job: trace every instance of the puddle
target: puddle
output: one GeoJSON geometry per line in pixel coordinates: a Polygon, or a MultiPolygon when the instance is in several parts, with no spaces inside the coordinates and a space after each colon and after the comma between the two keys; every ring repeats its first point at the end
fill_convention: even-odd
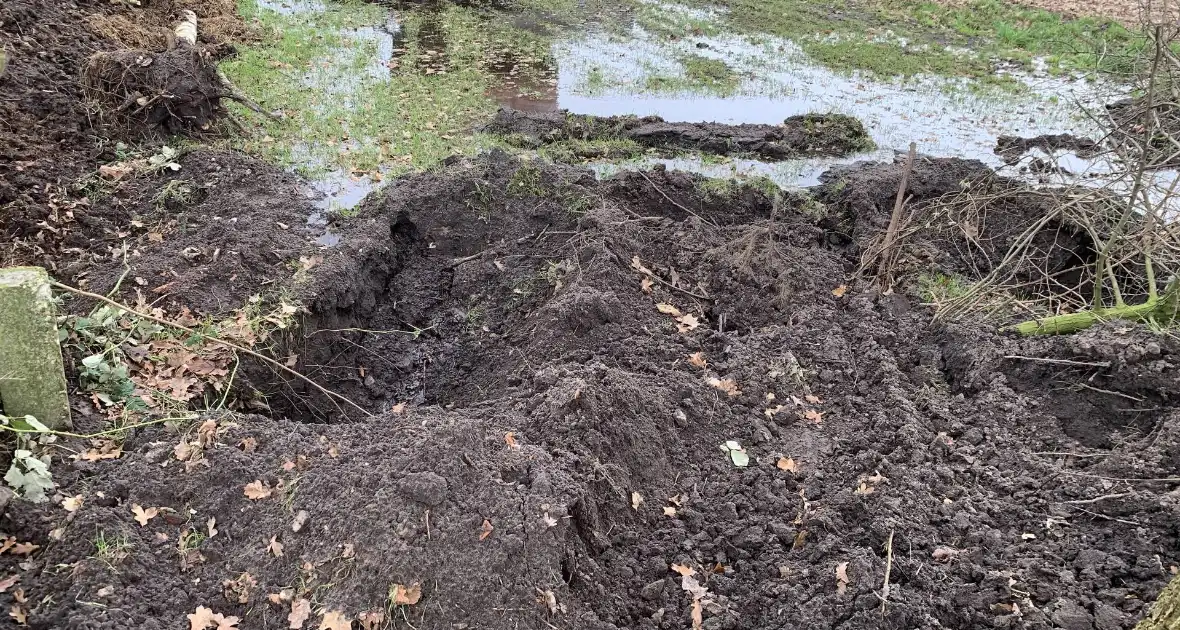
{"type": "Polygon", "coordinates": [[[256,6],[262,10],[269,10],[284,15],[294,15],[304,13],[310,13],[321,12],[327,9],[323,0],[256,0],[256,6]]]}

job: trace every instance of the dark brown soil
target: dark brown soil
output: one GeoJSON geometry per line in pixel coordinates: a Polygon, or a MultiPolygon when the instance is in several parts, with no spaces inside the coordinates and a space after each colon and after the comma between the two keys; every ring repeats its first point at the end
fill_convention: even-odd
{"type": "Polygon", "coordinates": [[[1023,156],[1033,149],[1039,149],[1049,154],[1060,151],[1070,151],[1082,158],[1093,157],[1101,152],[1101,146],[1092,139],[1080,137],[1070,134],[1047,134],[1029,138],[1016,136],[1003,135],[998,138],[995,153],[1009,165],[1017,164],[1023,156]]]}
{"type": "MultiPolygon", "coordinates": [[[[85,498],[77,512],[12,502],[2,523],[6,533],[44,545],[20,568],[12,555],[0,555],[0,576],[19,571],[34,628],[179,628],[199,605],[242,618],[240,628],[286,627],[291,604],[266,600],[286,588],[312,601],[311,628],[327,610],[356,615],[384,607],[391,584],[421,584],[422,601],[391,610],[397,628],[691,628],[692,597],[670,565],[691,566],[702,584],[704,628],[1130,628],[1180,561],[1174,479],[1180,456],[1175,401],[1180,344],[1131,325],[1111,324],[1071,337],[1020,340],[971,324],[932,325],[929,313],[904,294],[832,293],[856,264],[856,250],[839,244],[802,195],[774,200],[750,188],[723,200],[697,191],[697,177],[657,170],[596,183],[589,172],[492,155],[397,181],[339,226],[343,239],[297,288],[308,313],[277,353],[298,352],[298,367],[379,414],[360,418],[254,369],[248,376],[279,417],[221,416],[216,440],[191,472],[171,455],[183,436],[166,428],[135,430],[121,459],[55,466],[62,495],[85,498]],[[217,534],[198,543],[184,570],[176,547],[181,534],[207,530],[212,516],[217,534]],[[718,446],[740,441],[752,463],[739,469],[718,446]],[[269,499],[247,500],[243,487],[257,480],[278,488],[269,499]],[[125,556],[97,553],[98,538],[126,541],[125,556]],[[139,526],[132,505],[173,509],[139,526]],[[661,312],[662,302],[699,319],[696,328],[661,312]],[[890,593],[883,615],[880,598],[891,536],[890,593]],[[224,583],[256,582],[244,598],[224,583]],[[796,473],[776,467],[781,455],[796,461],[796,473]],[[731,378],[733,395],[709,383],[731,378]],[[297,533],[291,525],[302,510],[308,521],[297,533]],[[698,351],[708,363],[703,369],[688,361],[698,351]]],[[[934,199],[958,189],[971,164],[933,161],[915,178],[915,194],[934,199]]],[[[244,232],[273,232],[263,205],[226,206],[244,232]]],[[[891,166],[870,179],[846,177],[850,198],[874,199],[891,166]]],[[[873,230],[868,211],[851,217],[852,230],[873,230]]],[[[172,252],[144,253],[162,269],[172,252]]]]}
{"type": "Polygon", "coordinates": [[[696,122],[667,122],[657,116],[641,117],[602,117],[570,114],[564,111],[549,113],[526,112],[502,108],[483,131],[510,137],[515,143],[535,147],[570,140],[630,139],[645,147],[663,150],[690,150],[719,155],[746,155],[774,161],[810,156],[842,156],[873,148],[872,141],[860,121],[842,114],[812,114],[788,118],[782,125],[746,124],[736,125],[696,122]]]}

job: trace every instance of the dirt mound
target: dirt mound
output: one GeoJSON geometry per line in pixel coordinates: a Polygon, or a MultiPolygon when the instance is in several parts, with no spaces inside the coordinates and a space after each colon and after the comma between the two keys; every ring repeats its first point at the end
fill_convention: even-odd
{"type": "MultiPolygon", "coordinates": [[[[21,575],[35,627],[176,626],[199,606],[242,618],[242,628],[284,625],[295,597],[311,602],[311,628],[329,611],[358,615],[385,608],[417,627],[689,628],[697,606],[706,628],[885,627],[1130,628],[1179,563],[1173,476],[1177,461],[1175,343],[1130,326],[1107,326],[1076,337],[1022,340],[976,325],[931,326],[929,313],[902,294],[832,293],[858,259],[832,242],[807,197],[774,197],[745,187],[726,200],[701,193],[698,177],[657,170],[601,182],[582,170],[493,155],[398,180],[338,227],[344,240],[313,267],[301,292],[305,321],[275,351],[380,415],[361,418],[256,370],[249,378],[278,414],[325,423],[311,425],[257,417],[221,417],[216,440],[197,428],[135,430],[120,461],[79,462],[58,472],[64,496],[84,496],[76,512],[10,504],[5,532],[44,546],[21,575]],[[188,466],[173,459],[175,445],[200,443],[204,434],[204,462],[188,466]],[[421,586],[421,601],[393,607],[392,585],[421,586]],[[142,526],[133,520],[132,506],[168,508],[142,526]],[[718,447],[738,441],[750,465],[718,447]],[[879,597],[888,565],[891,584],[884,615],[879,597]],[[695,571],[686,581],[671,565],[695,571]]],[[[914,197],[929,198],[976,169],[966,164],[932,162],[918,168],[914,197]]],[[[243,229],[273,231],[269,224],[238,215],[243,229]]],[[[847,170],[849,189],[872,167],[847,170]]],[[[3,555],[0,572],[16,571],[11,555],[3,555]]],[[[881,165],[872,178],[886,182],[890,165],[881,165]]]]}
{"type": "Polygon", "coordinates": [[[655,116],[643,117],[602,117],[571,114],[567,112],[543,113],[525,112],[502,108],[483,131],[509,137],[516,143],[535,147],[568,140],[629,139],[643,146],[664,150],[690,150],[720,155],[745,155],[773,161],[809,156],[842,156],[870,149],[874,145],[860,121],[842,114],[813,114],[789,117],[782,125],[699,123],[672,123],[655,116]]]}
{"type": "Polygon", "coordinates": [[[1070,134],[1047,134],[1030,138],[1006,135],[1002,135],[998,138],[995,153],[1002,158],[1009,165],[1017,164],[1023,156],[1035,148],[1050,154],[1060,151],[1070,151],[1082,158],[1093,157],[1102,151],[1098,143],[1091,139],[1080,137],[1070,134]]]}

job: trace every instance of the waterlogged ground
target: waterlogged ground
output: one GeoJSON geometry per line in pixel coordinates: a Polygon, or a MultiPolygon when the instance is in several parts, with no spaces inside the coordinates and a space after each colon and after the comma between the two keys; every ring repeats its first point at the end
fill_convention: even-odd
{"type": "MultiPolygon", "coordinates": [[[[1116,73],[1097,75],[1090,70],[1117,68],[1117,53],[1098,58],[1087,51],[1100,31],[1114,49],[1131,46],[1122,27],[1092,19],[1066,21],[1042,11],[1007,8],[981,0],[969,10],[887,2],[826,7],[778,1],[756,8],[738,0],[714,6],[652,2],[573,5],[470,7],[433,3],[405,5],[326,0],[243,0],[242,12],[261,25],[268,37],[225,66],[237,83],[285,117],[277,122],[253,118],[259,132],[239,140],[239,147],[302,172],[322,196],[323,211],[350,209],[389,176],[424,169],[453,154],[472,154],[502,143],[474,130],[500,106],[532,111],[604,115],[659,115],[667,120],[778,124],[790,115],[835,111],[862,119],[878,148],[864,155],[774,162],[695,155],[643,155],[626,160],[599,160],[590,165],[601,174],[655,163],[721,177],[766,176],[783,187],[810,186],[831,165],[865,159],[890,160],[913,142],[925,154],[974,158],[1019,175],[1026,164],[1006,165],[993,151],[998,135],[1099,134],[1088,115],[1125,93],[1116,73]],[[1060,45],[1063,35],[1075,38],[1070,49],[1060,45]]],[[[1050,157],[1074,173],[1103,169],[1068,154],[1050,157]]]]}

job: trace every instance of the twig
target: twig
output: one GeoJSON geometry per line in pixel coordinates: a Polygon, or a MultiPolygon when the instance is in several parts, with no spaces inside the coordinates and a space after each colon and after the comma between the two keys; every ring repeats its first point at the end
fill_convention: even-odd
{"type": "Polygon", "coordinates": [[[1111,366],[1110,362],[1085,362],[1060,359],[1056,359],[1036,357],[1031,357],[1016,355],[1003,355],[1004,359],[1026,360],[1026,361],[1047,363],[1054,364],[1071,365],[1108,368],[1111,366]]]}
{"type": "Polygon", "coordinates": [[[1135,526],[1142,526],[1141,523],[1134,521],[1121,519],[1094,512],[1076,506],[1074,508],[1098,518],[1135,526]]]}
{"type": "Polygon", "coordinates": [[[1126,493],[1109,494],[1096,497],[1090,499],[1080,500],[1065,501],[1062,503],[1073,505],[1092,504],[1104,500],[1120,498],[1133,495],[1133,492],[1124,492],[1126,493]]]}
{"type": "Polygon", "coordinates": [[[638,173],[666,200],[678,208],[708,224],[716,228],[719,227],[717,224],[705,218],[674,200],[661,189],[643,172],[638,173]]]}
{"type": "Polygon", "coordinates": [[[645,271],[640,272],[654,279],[663,285],[671,289],[682,292],[695,298],[708,301],[715,301],[706,295],[702,295],[675,285],[656,274],[649,269],[645,267],[645,271]]]}
{"type": "Polygon", "coordinates": [[[320,385],[311,379],[277,361],[252,350],[206,333],[202,333],[177,323],[162,318],[139,312],[130,307],[100,295],[63,284],[56,281],[51,281],[51,285],[62,290],[106,303],[138,317],[186,332],[195,336],[208,339],[216,343],[233,349],[262,361],[307,383],[327,396],[349,404],[369,417],[374,417],[371,413],[347,397],[332,391],[320,385]]]}
{"type": "Polygon", "coordinates": [[[891,530],[886,544],[887,560],[883,587],[879,596],[881,600],[881,615],[885,616],[887,602],[890,592],[890,580],[893,552],[893,544],[894,530],[891,530]]]}
{"type": "Polygon", "coordinates": [[[222,70],[218,69],[217,75],[225,92],[219,96],[224,98],[228,98],[237,102],[255,112],[274,120],[279,120],[281,117],[265,110],[240,91],[229,79],[222,70]]]}
{"type": "Polygon", "coordinates": [[[891,217],[878,258],[878,271],[877,276],[887,290],[892,284],[892,261],[894,257],[894,251],[902,221],[909,176],[916,158],[916,142],[911,142],[900,181],[891,217]]]}

